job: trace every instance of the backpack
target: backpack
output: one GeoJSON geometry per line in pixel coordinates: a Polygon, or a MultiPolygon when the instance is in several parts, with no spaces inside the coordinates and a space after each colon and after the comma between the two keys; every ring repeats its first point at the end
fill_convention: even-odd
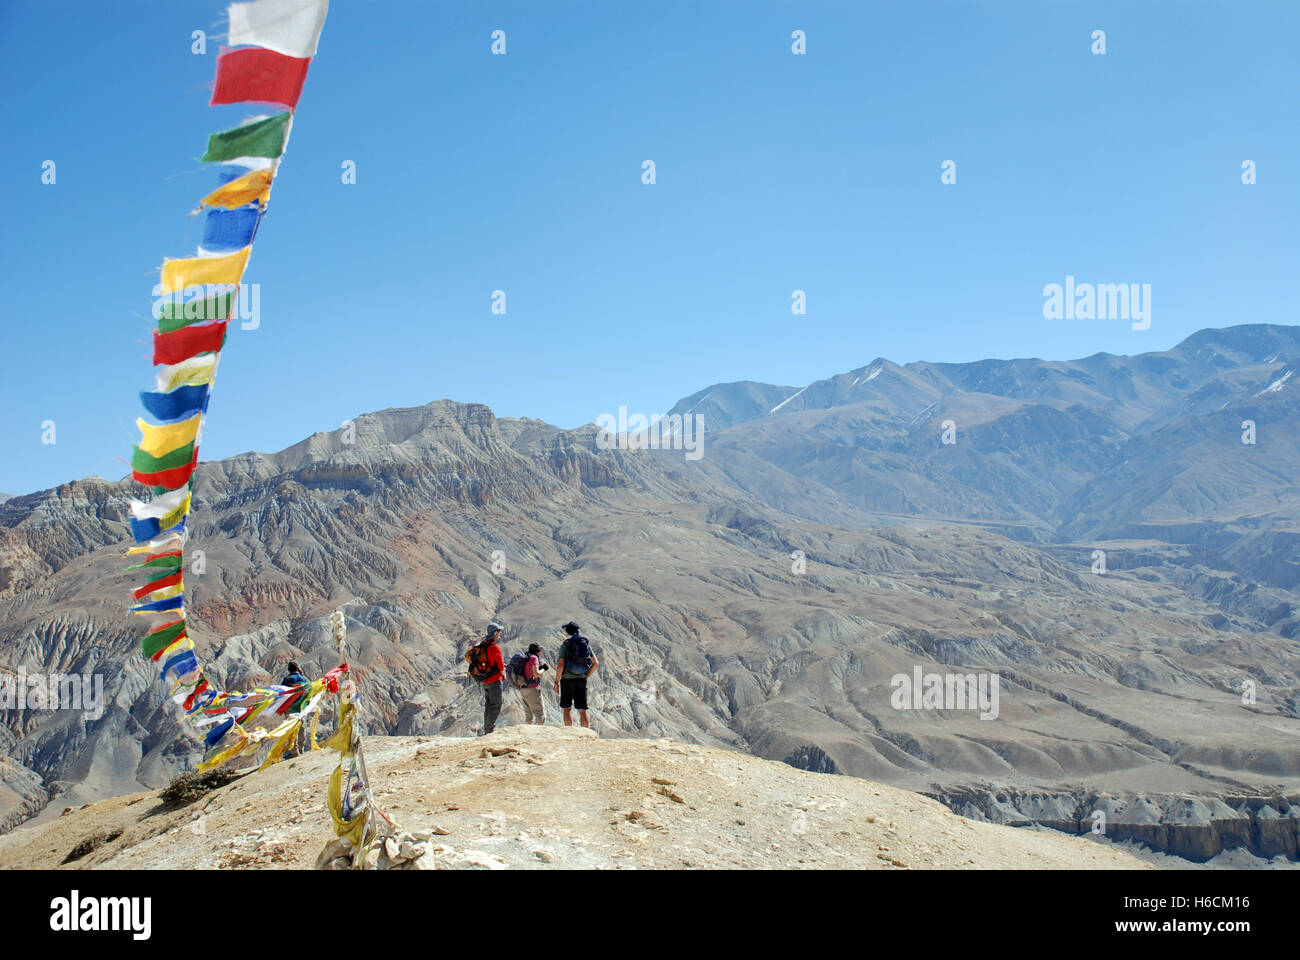
{"type": "Polygon", "coordinates": [[[591,664],[592,655],[589,641],[580,635],[574,635],[566,642],[565,651],[565,673],[571,676],[585,677],[591,664]]]}
{"type": "Polygon", "coordinates": [[[495,669],[488,656],[488,646],[485,642],[471,647],[465,656],[468,666],[468,671],[470,678],[479,682],[483,682],[493,675],[495,669]]]}
{"type": "Polygon", "coordinates": [[[509,661],[506,672],[507,677],[513,687],[522,688],[529,686],[529,682],[526,676],[526,667],[531,656],[525,652],[514,654],[509,661]]]}

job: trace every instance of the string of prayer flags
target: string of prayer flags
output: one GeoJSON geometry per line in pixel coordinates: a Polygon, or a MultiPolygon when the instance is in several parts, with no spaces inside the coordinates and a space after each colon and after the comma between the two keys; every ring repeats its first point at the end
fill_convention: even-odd
{"type": "Polygon", "coordinates": [[[164,259],[154,294],[152,349],[155,387],[139,394],[148,419],[137,420],[141,438],[132,450],[131,478],[152,489],[151,500],[132,499],[128,521],[135,544],[125,552],[137,560],[126,568],[143,576],[131,592],[131,613],[162,616],[163,623],[141,636],[141,654],[157,666],[168,697],[194,721],[213,728],[206,733],[202,770],[271,744],[263,766],[279,761],[311,715],[312,748],[322,697],[339,691],[337,669],[322,680],[295,686],[268,686],[246,694],[222,692],[206,678],[189,631],[185,606],[184,555],[200,446],[214,379],[240,295],[253,243],[265,211],[328,8],[328,0],[257,0],[229,6],[230,46],[218,55],[211,104],[262,103],[285,107],[285,111],[253,118],[209,136],[201,161],[216,164],[217,183],[192,212],[204,212],[202,239],[195,255],[164,259]],[[277,718],[272,729],[255,729],[249,725],[261,715],[277,718]]]}

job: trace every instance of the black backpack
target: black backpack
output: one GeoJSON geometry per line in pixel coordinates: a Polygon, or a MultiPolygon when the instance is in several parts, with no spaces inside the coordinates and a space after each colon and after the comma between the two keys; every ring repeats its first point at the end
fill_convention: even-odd
{"type": "Polygon", "coordinates": [[[590,667],[592,659],[592,651],[588,640],[580,635],[573,635],[567,640],[564,652],[565,666],[565,673],[572,676],[585,677],[590,667]]]}

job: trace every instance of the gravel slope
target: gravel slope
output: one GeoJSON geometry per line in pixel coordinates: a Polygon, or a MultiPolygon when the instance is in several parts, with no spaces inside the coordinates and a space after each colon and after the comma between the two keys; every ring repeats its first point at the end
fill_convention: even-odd
{"type": "MultiPolygon", "coordinates": [[[[1150,868],[1121,849],[1082,838],[973,822],[920,795],[854,778],[812,773],[727,750],[662,740],[602,739],[578,728],[510,726],[484,738],[374,737],[365,741],[374,787],[384,809],[406,830],[435,830],[422,868],[532,869],[825,868],[879,869],[930,868],[1150,868]]],[[[68,810],[51,822],[23,827],[0,839],[0,868],[57,867],[73,849],[95,835],[114,837],[66,866],[72,869],[311,868],[331,836],[324,800],[326,780],[337,755],[321,751],[242,778],[185,807],[165,808],[153,792],[123,796],[68,810]]]]}

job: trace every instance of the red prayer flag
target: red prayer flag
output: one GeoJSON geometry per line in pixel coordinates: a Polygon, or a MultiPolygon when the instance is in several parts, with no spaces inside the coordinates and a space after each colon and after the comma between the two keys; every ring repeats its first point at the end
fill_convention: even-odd
{"type": "Polygon", "coordinates": [[[133,469],[132,476],[136,481],[154,487],[162,487],[170,491],[179,488],[188,482],[196,468],[197,462],[197,452],[194,460],[184,466],[147,474],[133,469]]]}
{"type": "Polygon", "coordinates": [[[177,585],[182,582],[182,572],[180,571],[167,577],[153,581],[133,591],[133,595],[137,600],[152,592],[168,587],[177,585]]]}
{"type": "Polygon", "coordinates": [[[209,685],[205,677],[200,674],[200,681],[183,703],[183,709],[188,712],[192,710],[194,702],[198,695],[207,689],[209,685]]]}
{"type": "Polygon", "coordinates": [[[253,47],[222,52],[217,61],[217,70],[211,105],[250,102],[279,104],[291,109],[297,107],[311,58],[296,58],[261,48],[253,47]]]}
{"type": "Polygon", "coordinates": [[[154,332],[154,365],[176,364],[202,353],[219,351],[224,343],[227,323],[223,321],[219,323],[189,326],[167,333],[154,332]]]}

